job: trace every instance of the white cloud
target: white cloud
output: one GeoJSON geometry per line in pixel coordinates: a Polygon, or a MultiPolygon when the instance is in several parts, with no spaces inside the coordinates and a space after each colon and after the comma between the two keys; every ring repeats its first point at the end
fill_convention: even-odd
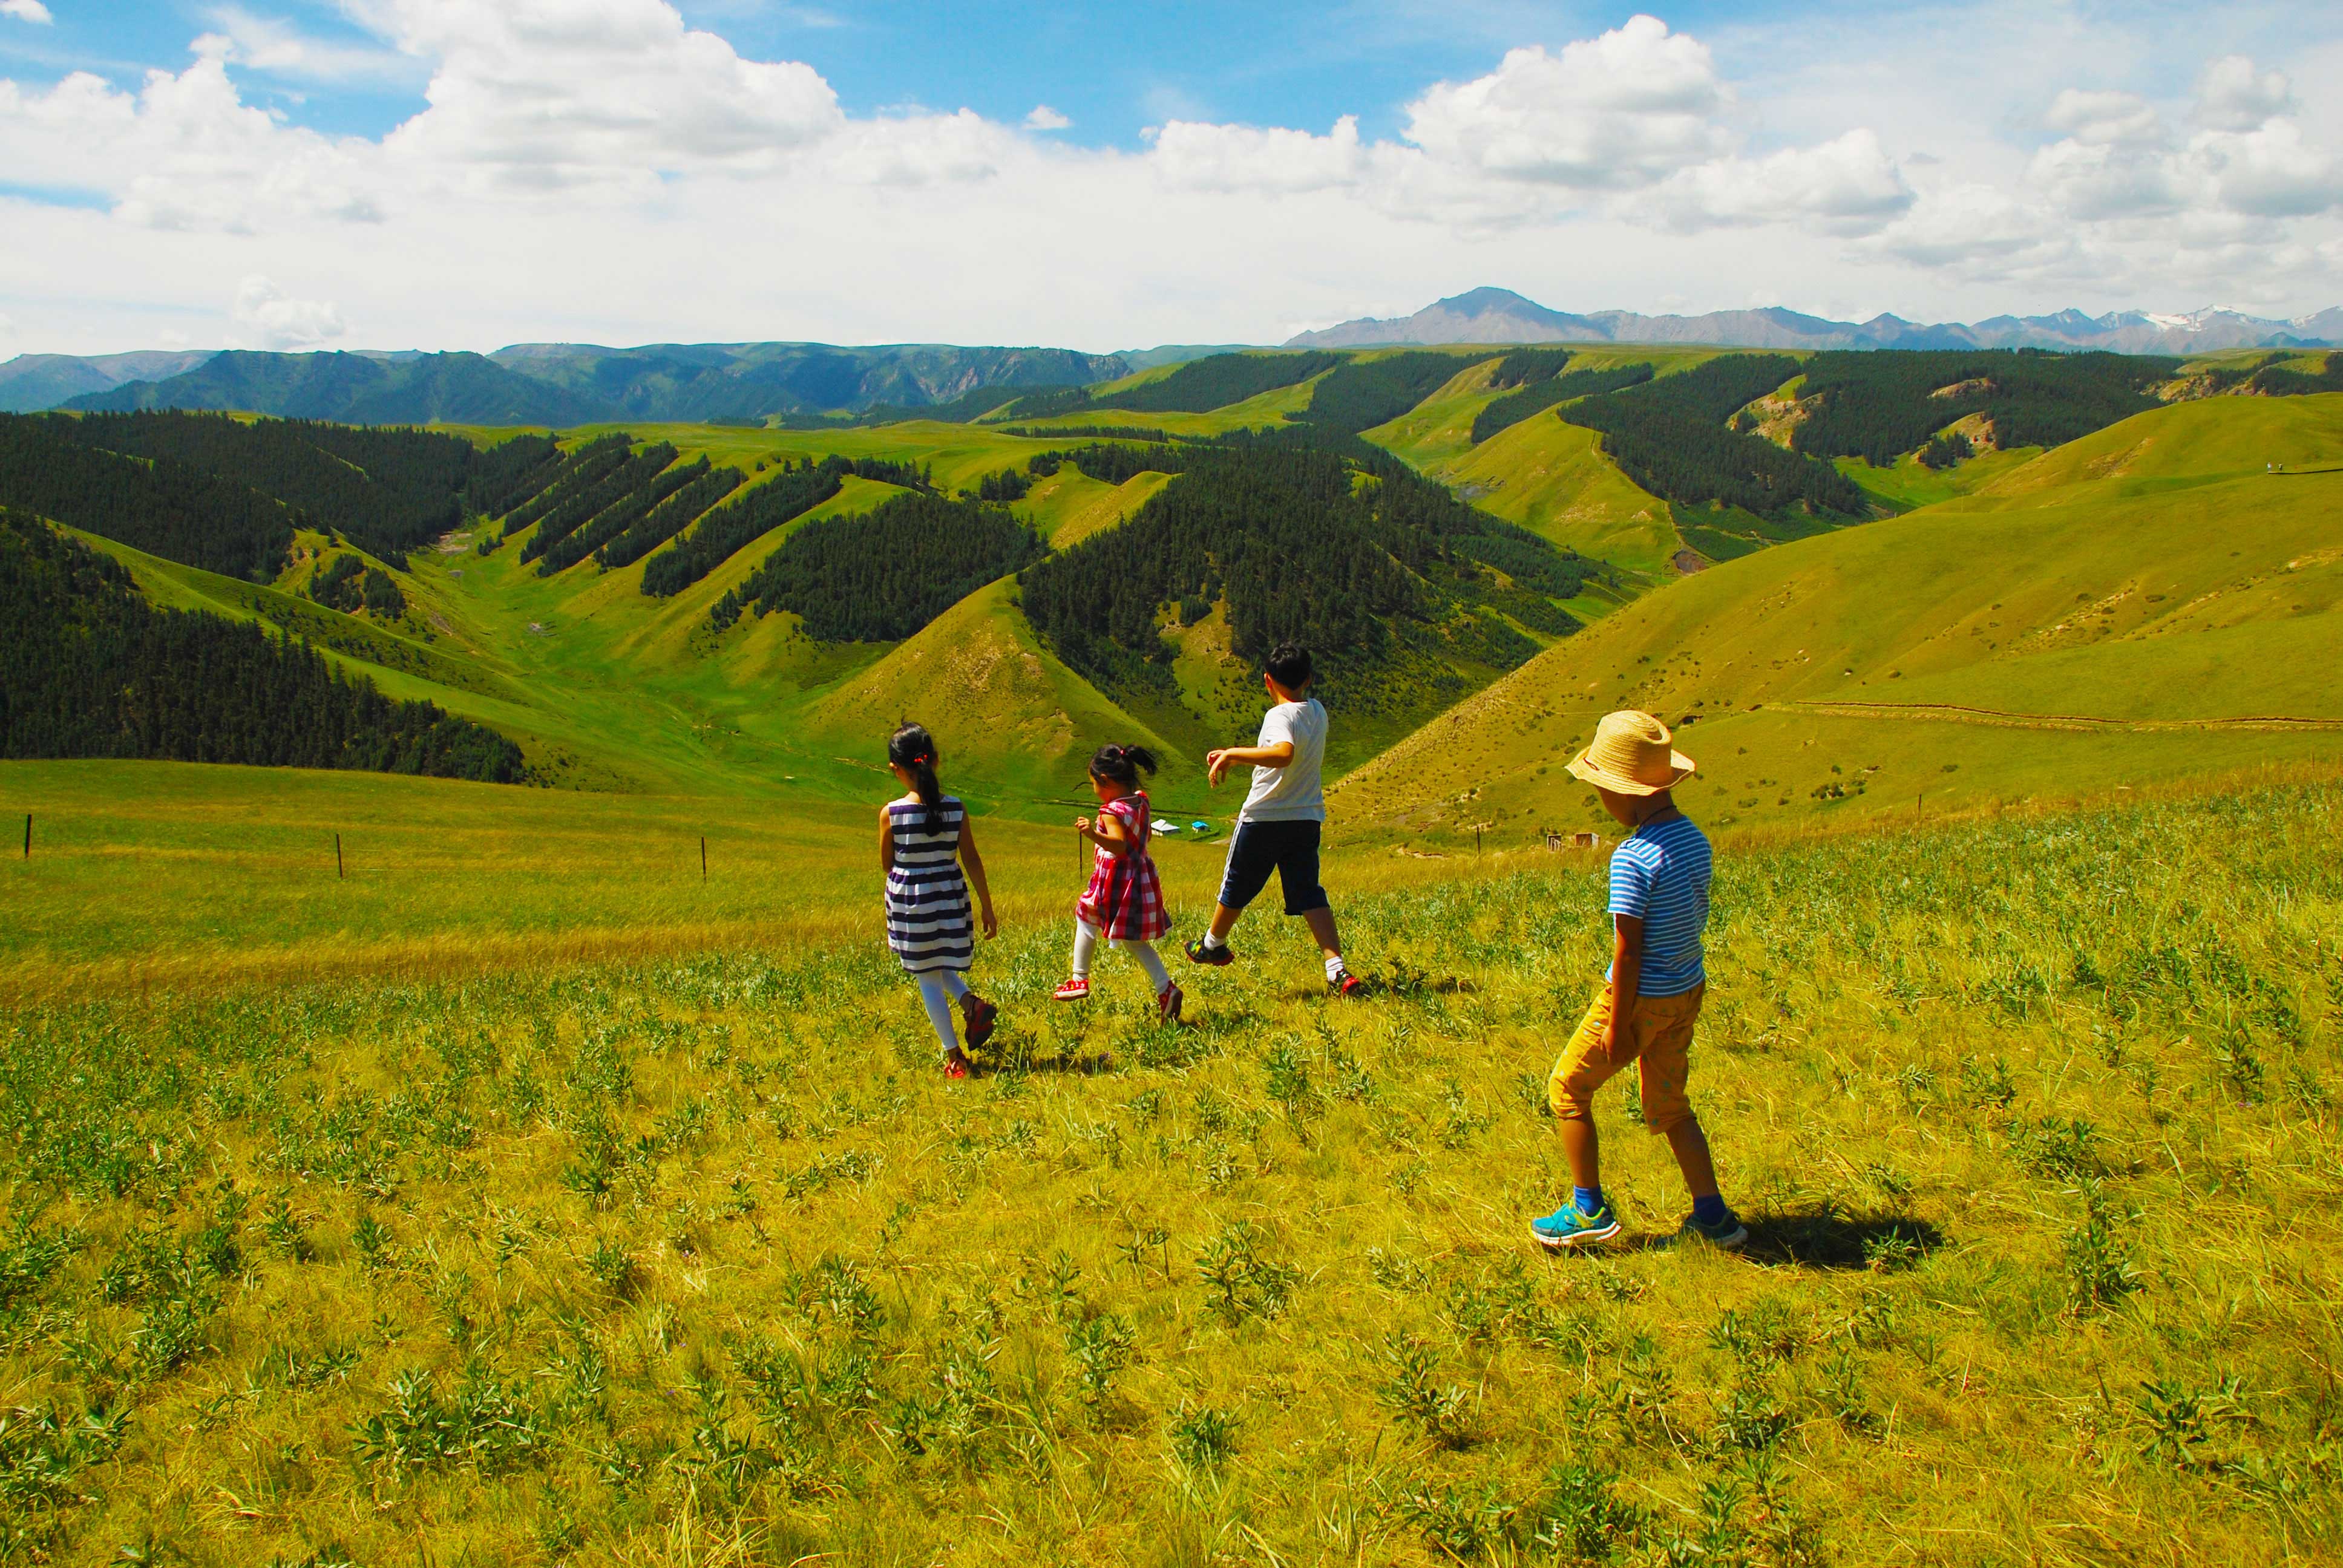
{"type": "MultiPolygon", "coordinates": [[[[658,0],[339,0],[427,87],[424,106],[387,136],[323,136],[240,95],[248,69],[290,77],[362,70],[223,2],[189,62],[124,90],[95,75],[0,84],[0,167],[39,169],[44,186],[102,193],[103,211],[6,196],[0,296],[44,348],[146,345],[159,308],[198,342],[324,343],[345,334],[342,312],[264,281],[340,300],[383,345],[486,347],[525,338],[1031,341],[1093,346],[1277,336],[1282,324],[1406,307],[1490,280],[1565,307],[1706,307],[1755,298],[1835,315],[1979,316],[2073,303],[2187,307],[2210,297],[2312,309],[2336,302],[2343,113],[2246,60],[2130,67],[2009,0],[1956,33],[1984,52],[1956,86],[1910,65],[1942,54],[1925,33],[1828,75],[1852,33],[1801,38],[1814,76],[1752,65],[1744,32],[1695,39],[1643,17],[1593,38],[1504,53],[1482,76],[1429,85],[1401,108],[1402,136],[1374,140],[1348,115],[1320,129],[1220,123],[1188,105],[1134,152],[1047,135],[1044,111],[997,122],[972,112],[850,115],[812,65],[752,60],[658,0]],[[2141,95],[2127,86],[2196,77],[2193,96],[2141,95]]],[[[2343,50],[2300,47],[2288,57],[2299,80],[2332,79],[2343,50]]]]}
{"type": "MultiPolygon", "coordinates": [[[[1874,232],[1908,210],[1915,194],[1874,131],[1857,128],[1816,147],[1786,149],[1757,159],[1723,159],[1682,170],[1661,186],[1650,199],[1674,227],[1689,230],[1710,226],[1808,221],[1825,234],[1854,235],[1874,232]]],[[[1623,198],[1622,208],[1633,207],[1639,198],[1623,198]]]]}
{"type": "Polygon", "coordinates": [[[2070,88],[2060,91],[2046,118],[2049,126],[2088,146],[2157,145],[2167,139],[2162,120],[2154,107],[2139,95],[2125,92],[2087,91],[2070,88]]]}
{"type": "Polygon", "coordinates": [[[2288,109],[2292,102],[2289,79],[2280,71],[2258,72],[2252,60],[2243,55],[2227,55],[2209,63],[2199,78],[2196,118],[2216,130],[2251,131],[2288,109]]]}
{"type": "Polygon", "coordinates": [[[1493,74],[1461,84],[1441,83],[1409,106],[1407,138],[1440,162],[1505,179],[1545,183],[1580,190],[1607,190],[1644,185],[1730,149],[1717,117],[1732,101],[1705,45],[1646,15],[1597,38],[1567,45],[1557,56],[1539,45],[1511,50],[1493,74]]]}
{"type": "Polygon", "coordinates": [[[673,172],[765,171],[841,129],[845,121],[829,83],[805,63],[747,61],[718,35],[690,28],[666,0],[523,0],[487,6],[466,0],[348,0],[407,53],[435,62],[425,110],[387,136],[383,151],[394,160],[466,172],[480,186],[523,189],[620,186],[642,194],[673,172]]]}
{"type": "Polygon", "coordinates": [[[1266,190],[1292,193],[1353,186],[1365,177],[1370,163],[1353,116],[1343,116],[1324,137],[1300,130],[1172,121],[1153,133],[1151,163],[1158,176],[1174,188],[1202,191],[1266,190]]]}
{"type": "Polygon", "coordinates": [[[238,287],[233,309],[233,320],[257,339],[256,347],[277,350],[313,348],[343,336],[347,329],[337,307],[331,302],[292,298],[266,276],[247,274],[238,287]]]}
{"type": "Polygon", "coordinates": [[[394,49],[329,42],[308,35],[285,21],[259,16],[236,5],[215,6],[206,15],[216,34],[228,39],[233,62],[271,75],[310,81],[334,83],[364,79],[418,85],[425,75],[415,59],[394,49]]]}
{"type": "Polygon", "coordinates": [[[32,24],[49,25],[53,23],[53,15],[42,0],[0,0],[0,15],[32,24]]]}
{"type": "Polygon", "coordinates": [[[1037,105],[1027,116],[1023,123],[1027,129],[1041,132],[1052,132],[1069,128],[1072,123],[1069,117],[1046,105],[1037,105]]]}

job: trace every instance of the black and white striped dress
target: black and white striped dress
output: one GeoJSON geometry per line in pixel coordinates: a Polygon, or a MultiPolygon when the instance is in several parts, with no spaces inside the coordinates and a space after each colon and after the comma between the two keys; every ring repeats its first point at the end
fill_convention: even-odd
{"type": "Polygon", "coordinates": [[[909,973],[917,974],[942,970],[966,970],[971,963],[973,933],[969,891],[956,857],[965,812],[957,798],[944,797],[931,809],[914,801],[891,803],[888,808],[893,839],[893,862],[885,889],[889,944],[909,973]]]}

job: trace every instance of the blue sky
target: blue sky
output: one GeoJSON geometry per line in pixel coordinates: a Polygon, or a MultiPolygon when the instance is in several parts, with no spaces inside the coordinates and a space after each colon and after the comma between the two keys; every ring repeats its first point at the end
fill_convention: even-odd
{"type": "Polygon", "coordinates": [[[1368,0],[1111,5],[738,0],[0,0],[0,216],[24,241],[0,256],[0,348],[154,346],[158,330],[202,341],[484,346],[538,335],[720,336],[744,317],[776,335],[1065,341],[1111,347],[1165,338],[1255,339],[1496,282],[1566,308],[1698,309],[1775,302],[1825,314],[1924,317],[2233,303],[2268,314],[2304,313],[2343,299],[2343,129],[2328,83],[2343,78],[2343,7],[2255,0],[2225,5],[1986,0],[1961,6],[1683,4],[1641,20],[1634,5],[1368,0]],[[465,266],[483,246],[504,259],[494,279],[465,266]]]}

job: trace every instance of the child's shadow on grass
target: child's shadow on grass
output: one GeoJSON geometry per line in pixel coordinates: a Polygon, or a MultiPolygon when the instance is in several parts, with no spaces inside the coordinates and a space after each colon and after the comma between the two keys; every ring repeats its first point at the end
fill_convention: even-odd
{"type": "Polygon", "coordinates": [[[1932,1222],[1902,1213],[1845,1214],[1826,1205],[1745,1218],[1750,1234],[1742,1254],[1760,1263],[1819,1270],[1895,1271],[1916,1263],[1946,1244],[1946,1233],[1932,1222]]]}

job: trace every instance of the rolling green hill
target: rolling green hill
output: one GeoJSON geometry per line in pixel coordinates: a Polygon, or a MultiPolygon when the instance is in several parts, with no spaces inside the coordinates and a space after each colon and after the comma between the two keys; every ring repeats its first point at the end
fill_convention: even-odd
{"type": "Polygon", "coordinates": [[[1685,726],[1683,746],[1704,765],[1686,794],[1692,810],[1715,824],[1957,807],[2009,796],[2056,795],[2262,760],[2334,753],[2343,743],[2343,699],[2327,675],[2343,641],[2343,548],[2333,520],[2343,501],[2343,397],[2207,399],[2140,415],[2035,458],[1968,496],[1729,562],[1645,597],[1465,702],[1343,781],[1338,815],[1391,825],[1593,826],[1587,795],[1559,766],[1604,710],[1640,706],[1685,726]]]}

